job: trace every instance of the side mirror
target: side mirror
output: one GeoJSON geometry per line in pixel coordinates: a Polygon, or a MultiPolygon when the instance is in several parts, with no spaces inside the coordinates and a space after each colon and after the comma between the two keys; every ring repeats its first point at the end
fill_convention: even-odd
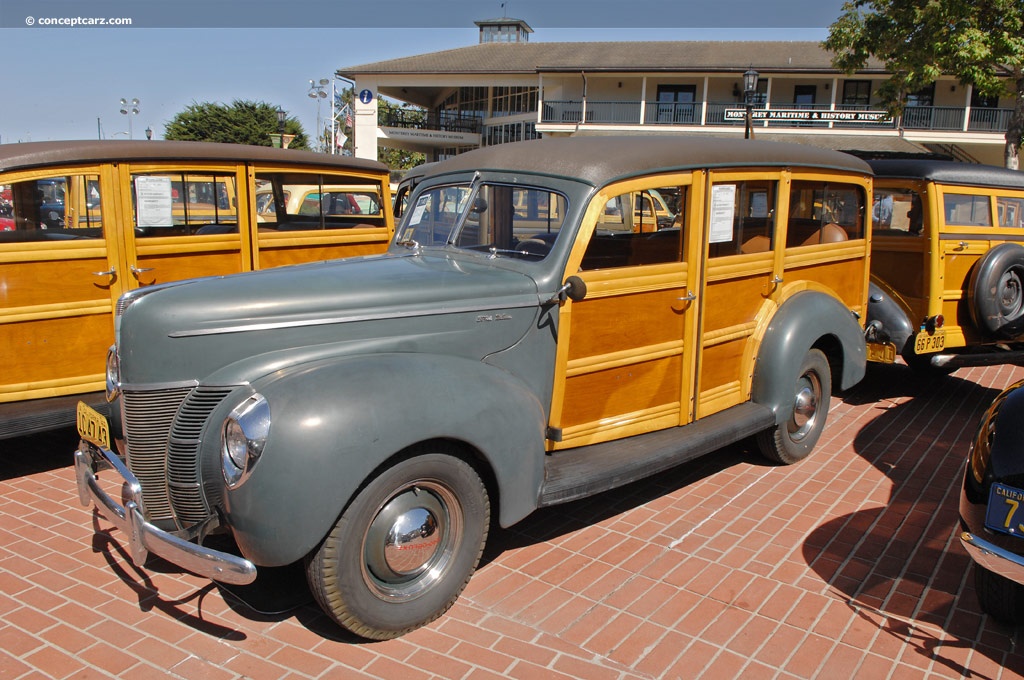
{"type": "Polygon", "coordinates": [[[585,298],[587,291],[586,283],[579,277],[574,275],[567,278],[564,284],[547,303],[554,304],[564,302],[567,298],[576,301],[580,301],[585,298]]]}

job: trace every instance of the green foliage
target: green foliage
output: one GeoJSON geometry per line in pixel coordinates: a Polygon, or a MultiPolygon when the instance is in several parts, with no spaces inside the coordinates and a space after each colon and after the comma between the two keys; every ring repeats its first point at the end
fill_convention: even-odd
{"type": "Polygon", "coordinates": [[[848,73],[864,68],[872,57],[880,61],[891,75],[876,93],[894,116],[901,112],[907,95],[930,85],[942,74],[954,75],[962,85],[971,85],[979,94],[987,96],[1016,95],[1015,109],[1007,134],[1007,160],[1012,152],[1015,163],[1024,118],[1024,0],[850,0],[843,5],[843,13],[831,27],[823,47],[834,53],[833,64],[848,73]]]}
{"type": "MultiPolygon", "coordinates": [[[[427,113],[423,109],[405,104],[399,105],[381,97],[378,102],[379,110],[379,119],[383,125],[396,124],[411,127],[417,127],[423,124],[427,113]]],[[[425,153],[393,147],[387,147],[378,151],[378,159],[388,165],[391,170],[406,170],[421,164],[426,160],[425,153]]]]}
{"type": "MultiPolygon", "coordinates": [[[[273,146],[273,136],[278,134],[277,107],[265,102],[243,101],[236,100],[230,105],[208,102],[192,104],[178,114],[166,125],[164,137],[169,140],[204,141],[266,146],[273,146]]],[[[300,123],[295,118],[287,117],[284,125],[285,135],[296,135],[288,147],[294,149],[308,149],[308,141],[300,123]]]]}

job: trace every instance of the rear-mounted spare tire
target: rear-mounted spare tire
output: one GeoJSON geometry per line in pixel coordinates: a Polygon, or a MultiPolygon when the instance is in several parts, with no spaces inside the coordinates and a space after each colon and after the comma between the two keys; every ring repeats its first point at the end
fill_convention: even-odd
{"type": "Polygon", "coordinates": [[[1024,333],[1024,247],[1011,243],[1005,243],[992,248],[978,261],[971,274],[968,289],[968,304],[972,321],[977,329],[998,339],[1016,339],[1024,333]]]}

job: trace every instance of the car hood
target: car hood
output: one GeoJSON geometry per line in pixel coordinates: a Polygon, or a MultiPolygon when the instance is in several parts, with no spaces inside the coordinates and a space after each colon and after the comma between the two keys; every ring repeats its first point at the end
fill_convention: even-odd
{"type": "Polygon", "coordinates": [[[117,328],[123,381],[134,383],[179,382],[184,375],[195,381],[243,358],[272,353],[285,353],[295,361],[344,352],[393,351],[439,352],[471,356],[478,359],[511,346],[528,330],[539,312],[538,288],[531,277],[473,256],[405,254],[389,254],[178,282],[142,292],[124,311],[117,328]]]}

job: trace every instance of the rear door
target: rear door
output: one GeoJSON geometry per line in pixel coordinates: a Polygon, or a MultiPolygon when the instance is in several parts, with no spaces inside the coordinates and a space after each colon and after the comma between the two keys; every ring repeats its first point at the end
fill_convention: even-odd
{"type": "Polygon", "coordinates": [[[130,288],[202,276],[231,274],[252,269],[248,228],[249,198],[244,166],[233,164],[124,164],[118,166],[120,186],[127,188],[120,197],[120,209],[126,217],[120,236],[123,243],[123,276],[130,288]]]}

